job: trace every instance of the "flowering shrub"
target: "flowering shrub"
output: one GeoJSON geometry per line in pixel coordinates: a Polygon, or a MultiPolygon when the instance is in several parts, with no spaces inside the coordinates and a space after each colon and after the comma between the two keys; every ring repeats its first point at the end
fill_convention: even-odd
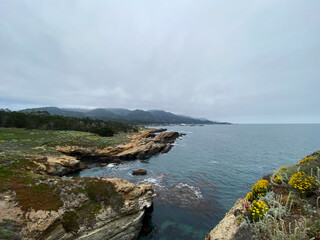
{"type": "Polygon", "coordinates": [[[248,209],[252,212],[251,213],[252,218],[254,221],[258,221],[263,218],[264,215],[267,210],[269,209],[267,205],[262,201],[258,201],[258,202],[254,200],[252,203],[252,207],[248,209]]]}
{"type": "Polygon", "coordinates": [[[281,175],[276,175],[273,180],[273,182],[278,183],[276,184],[281,184],[282,183],[281,179],[281,175]]]}
{"type": "Polygon", "coordinates": [[[307,176],[305,172],[299,172],[293,175],[292,176],[288,184],[295,188],[296,189],[301,193],[304,195],[311,193],[318,184],[314,181],[314,177],[308,176],[307,176]]]}
{"type": "Polygon", "coordinates": [[[298,165],[302,165],[308,162],[310,160],[315,158],[313,156],[309,156],[304,158],[298,163],[298,165]]]}
{"type": "Polygon", "coordinates": [[[286,167],[282,166],[284,167],[280,167],[279,171],[287,170],[286,169],[286,167]]]}
{"type": "Polygon", "coordinates": [[[253,201],[255,197],[253,193],[251,192],[250,192],[246,195],[246,199],[251,202],[253,201]]]}
{"type": "Polygon", "coordinates": [[[269,184],[270,183],[266,180],[262,179],[258,181],[252,188],[252,193],[256,196],[264,196],[266,194],[269,184]]]}

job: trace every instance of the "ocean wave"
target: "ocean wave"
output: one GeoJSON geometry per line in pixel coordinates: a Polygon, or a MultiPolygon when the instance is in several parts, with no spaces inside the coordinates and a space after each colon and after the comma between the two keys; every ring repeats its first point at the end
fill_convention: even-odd
{"type": "Polygon", "coordinates": [[[186,144],[173,143],[172,145],[175,146],[186,146],[186,144]]]}
{"type": "Polygon", "coordinates": [[[202,196],[200,188],[195,186],[192,186],[186,183],[181,183],[181,182],[176,185],[177,188],[186,190],[187,189],[196,195],[199,199],[203,198],[203,196],[202,196]]]}
{"type": "Polygon", "coordinates": [[[173,182],[167,183],[165,175],[157,175],[159,176],[147,177],[138,181],[137,184],[148,184],[152,185],[157,195],[155,200],[160,203],[165,204],[179,206],[179,207],[192,209],[196,207],[200,207],[204,202],[205,200],[201,191],[200,187],[191,185],[189,183],[183,182],[171,183],[173,182]]]}
{"type": "Polygon", "coordinates": [[[166,187],[165,186],[163,179],[163,176],[161,175],[159,176],[154,177],[150,177],[144,178],[144,179],[137,182],[137,184],[147,184],[152,185],[155,189],[157,191],[162,189],[166,187]]]}

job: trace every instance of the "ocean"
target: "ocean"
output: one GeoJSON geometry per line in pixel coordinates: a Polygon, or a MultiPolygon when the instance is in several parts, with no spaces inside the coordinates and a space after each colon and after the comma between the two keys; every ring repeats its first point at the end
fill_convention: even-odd
{"type": "Polygon", "coordinates": [[[146,235],[141,236],[139,240],[202,240],[224,216],[226,212],[230,209],[238,198],[244,197],[254,183],[265,175],[272,173],[281,166],[295,165],[300,159],[320,149],[320,124],[241,124],[238,125],[173,126],[164,126],[170,131],[176,131],[187,134],[176,141],[173,148],[167,154],[160,154],[147,159],[124,162],[120,164],[109,164],[105,166],[94,165],[80,172],[77,176],[97,177],[120,177],[136,184],[152,184],[158,196],[154,199],[154,210],[152,216],[152,232],[146,235]],[[131,172],[139,168],[146,169],[149,173],[144,176],[132,176],[131,172]]]}

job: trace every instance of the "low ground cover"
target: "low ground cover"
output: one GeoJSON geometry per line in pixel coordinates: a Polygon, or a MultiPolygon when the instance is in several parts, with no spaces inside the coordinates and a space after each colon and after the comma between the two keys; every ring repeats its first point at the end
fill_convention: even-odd
{"type": "Polygon", "coordinates": [[[135,133],[120,133],[116,134],[112,137],[102,137],[96,134],[86,132],[74,131],[64,131],[42,130],[31,130],[19,128],[0,128],[0,155],[14,155],[35,154],[48,154],[57,155],[61,154],[54,148],[57,146],[77,146],[81,147],[104,148],[108,146],[112,146],[129,141],[129,136],[135,133]]]}
{"type": "MultiPolygon", "coordinates": [[[[241,230],[246,229],[246,237],[249,231],[253,239],[270,239],[274,240],[281,239],[294,239],[298,240],[307,239],[312,239],[316,240],[320,239],[320,152],[316,152],[299,161],[296,166],[282,167],[271,174],[258,181],[252,188],[251,192],[248,193],[245,200],[246,212],[242,215],[237,217],[241,230]]],[[[235,239],[241,239],[240,235],[235,239]]],[[[238,231],[243,233],[245,231],[238,231]]]]}

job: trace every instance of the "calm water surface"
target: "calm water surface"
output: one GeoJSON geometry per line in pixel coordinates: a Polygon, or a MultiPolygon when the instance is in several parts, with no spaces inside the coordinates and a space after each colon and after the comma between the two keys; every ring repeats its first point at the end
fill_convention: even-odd
{"type": "Polygon", "coordinates": [[[204,239],[208,233],[224,216],[229,209],[239,197],[244,197],[254,183],[265,175],[282,166],[297,164],[298,160],[315,151],[320,149],[320,124],[290,124],[286,125],[223,125],[191,126],[167,126],[168,130],[181,132],[188,134],[175,142],[175,146],[169,153],[157,155],[146,160],[139,160],[127,162],[120,164],[110,164],[104,167],[94,166],[90,169],[84,170],[78,175],[82,176],[121,177],[138,184],[144,183],[152,184],[158,195],[154,201],[154,210],[152,219],[154,226],[154,231],[147,236],[141,237],[141,239],[164,240],[185,239],[183,240],[204,239]],[[145,176],[132,176],[130,172],[140,168],[146,169],[149,173],[145,176]]]}

